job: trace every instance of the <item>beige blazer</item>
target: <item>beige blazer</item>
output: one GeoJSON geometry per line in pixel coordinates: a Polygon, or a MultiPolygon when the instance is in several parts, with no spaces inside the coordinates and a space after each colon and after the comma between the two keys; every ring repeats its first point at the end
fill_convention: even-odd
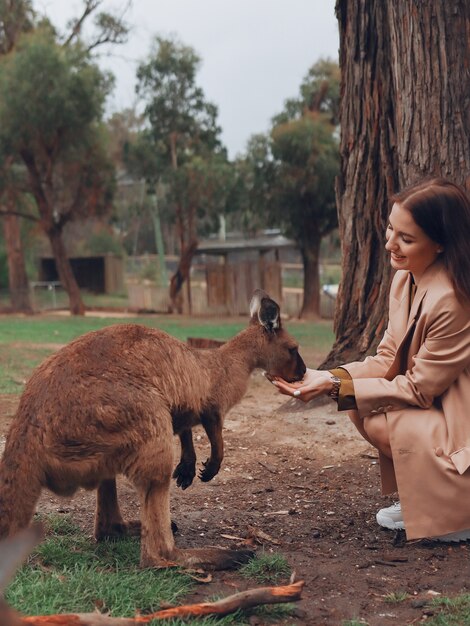
{"type": "Polygon", "coordinates": [[[470,528],[470,306],[459,303],[444,267],[439,261],[426,270],[419,283],[410,309],[410,272],[397,271],[391,286],[388,327],[375,356],[343,366],[353,378],[356,401],[360,417],[386,414],[394,462],[380,454],[382,489],[384,495],[398,490],[408,539],[435,536],[470,528]]]}

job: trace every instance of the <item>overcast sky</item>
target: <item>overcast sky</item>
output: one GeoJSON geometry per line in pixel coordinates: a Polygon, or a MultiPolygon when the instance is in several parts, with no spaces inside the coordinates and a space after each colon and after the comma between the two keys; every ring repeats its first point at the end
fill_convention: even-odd
{"type": "MultiPolygon", "coordinates": [[[[218,106],[222,138],[232,158],[245,149],[247,141],[252,134],[268,131],[271,117],[282,109],[285,99],[297,96],[300,84],[309,67],[321,57],[338,58],[339,36],[334,10],[335,0],[134,0],[125,17],[131,28],[128,44],[110,47],[100,58],[100,66],[112,70],[116,77],[116,88],[108,103],[108,113],[135,105],[135,73],[138,62],[146,58],[150,51],[152,38],[157,34],[177,36],[182,43],[192,46],[203,60],[197,79],[207,98],[218,106]]],[[[35,0],[35,7],[48,15],[56,26],[63,27],[69,18],[80,14],[82,3],[78,0],[35,0]]],[[[104,0],[102,10],[121,10],[125,5],[127,0],[104,0]]]]}

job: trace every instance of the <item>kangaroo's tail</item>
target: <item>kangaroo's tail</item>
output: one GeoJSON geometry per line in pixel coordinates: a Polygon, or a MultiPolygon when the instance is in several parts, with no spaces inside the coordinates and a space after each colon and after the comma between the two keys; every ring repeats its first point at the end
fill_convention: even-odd
{"type": "Polygon", "coordinates": [[[25,441],[21,442],[15,439],[12,443],[8,439],[3,457],[0,462],[0,539],[11,535],[28,526],[34,513],[35,507],[41,491],[41,485],[37,465],[28,453],[24,446],[25,441]]]}

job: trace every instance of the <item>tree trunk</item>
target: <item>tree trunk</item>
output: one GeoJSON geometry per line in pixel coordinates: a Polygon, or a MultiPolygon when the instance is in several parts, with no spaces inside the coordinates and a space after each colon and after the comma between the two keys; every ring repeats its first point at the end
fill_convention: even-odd
{"type": "Polygon", "coordinates": [[[390,42],[386,19],[386,3],[381,0],[339,0],[336,7],[340,30],[341,104],[340,118],[341,130],[340,156],[341,164],[336,188],[340,237],[342,244],[342,279],[338,295],[335,317],[336,341],[323,367],[356,359],[374,348],[383,329],[385,322],[390,270],[384,254],[384,235],[388,209],[388,196],[397,189],[394,127],[389,121],[392,104],[392,78],[388,62],[390,55],[390,42]]]}
{"type": "Polygon", "coordinates": [[[170,287],[169,291],[170,301],[170,312],[176,312],[180,314],[183,312],[183,300],[181,291],[185,281],[187,288],[187,299],[190,315],[192,311],[190,282],[189,277],[192,260],[197,249],[198,244],[195,226],[195,219],[194,212],[190,209],[185,221],[184,209],[182,203],[178,200],[176,206],[176,223],[180,244],[180,257],[177,270],[170,280],[170,287]]]}
{"type": "Polygon", "coordinates": [[[29,290],[29,284],[26,272],[23,247],[21,239],[19,217],[11,214],[3,216],[3,227],[8,263],[9,288],[11,305],[13,312],[32,313],[32,309],[29,290]]]}
{"type": "Polygon", "coordinates": [[[77,282],[71,268],[62,238],[63,222],[61,226],[54,222],[54,215],[52,201],[49,199],[53,197],[52,189],[47,195],[33,154],[27,150],[22,150],[21,156],[27,168],[31,187],[31,192],[36,202],[41,219],[41,225],[50,242],[61,284],[68,294],[70,311],[72,315],[84,315],[85,309],[77,282]]]}
{"type": "Polygon", "coordinates": [[[414,0],[388,3],[391,44],[390,63],[394,79],[395,95],[395,108],[394,112],[397,141],[398,171],[400,188],[428,175],[443,176],[465,186],[470,192],[470,73],[469,69],[470,47],[470,3],[466,0],[429,0],[425,3],[414,0]]]}
{"type": "Polygon", "coordinates": [[[189,281],[189,276],[192,260],[197,249],[198,245],[198,241],[192,241],[189,245],[184,247],[181,251],[178,267],[170,282],[170,312],[176,312],[180,314],[183,312],[182,295],[181,290],[185,281],[189,281]]]}
{"type": "Polygon", "coordinates": [[[302,308],[299,317],[319,320],[320,316],[320,290],[319,267],[319,261],[321,237],[309,238],[309,246],[302,248],[301,252],[303,264],[304,282],[304,291],[302,308]]]}
{"type": "Polygon", "coordinates": [[[81,297],[80,290],[72,270],[64,245],[62,238],[62,233],[60,229],[52,229],[47,232],[54,257],[56,266],[61,284],[68,294],[70,311],[72,315],[84,315],[85,311],[85,307],[81,297]]]}
{"type": "Polygon", "coordinates": [[[431,0],[425,3],[412,0],[393,2],[354,0],[337,0],[336,9],[340,32],[341,100],[341,168],[336,190],[343,258],[343,278],[340,287],[335,318],[336,341],[322,368],[361,358],[374,351],[383,333],[387,318],[388,295],[391,271],[388,257],[384,251],[385,233],[389,210],[388,197],[399,189],[427,175],[442,175],[464,184],[470,172],[470,74],[466,65],[470,52],[470,41],[466,28],[470,19],[470,5],[464,0],[431,0]]]}

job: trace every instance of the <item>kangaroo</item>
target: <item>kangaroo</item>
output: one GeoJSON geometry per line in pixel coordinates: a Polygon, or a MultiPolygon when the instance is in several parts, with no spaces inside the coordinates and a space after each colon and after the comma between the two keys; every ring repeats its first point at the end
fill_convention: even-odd
{"type": "Polygon", "coordinates": [[[18,410],[10,427],[0,468],[0,538],[16,533],[29,524],[42,489],[46,488],[58,495],[72,496],[79,487],[98,490],[94,533],[98,539],[130,528],[122,519],[117,500],[115,477],[124,474],[136,488],[140,499],[141,567],[162,566],[175,563],[185,566],[223,569],[249,557],[247,551],[210,548],[181,550],[175,546],[170,517],[170,488],[173,460],[173,434],[178,434],[182,443],[181,460],[173,474],[181,486],[189,485],[195,474],[195,455],[190,428],[201,422],[211,442],[211,454],[201,474],[202,480],[210,480],[218,471],[223,458],[222,417],[244,396],[252,370],[259,368],[290,381],[302,379],[306,367],[298,352],[298,344],[281,326],[279,305],[258,289],[251,300],[249,326],[216,350],[193,349],[162,331],[135,324],[114,325],[79,337],[45,360],[33,373],[20,399],[18,410]]]}

